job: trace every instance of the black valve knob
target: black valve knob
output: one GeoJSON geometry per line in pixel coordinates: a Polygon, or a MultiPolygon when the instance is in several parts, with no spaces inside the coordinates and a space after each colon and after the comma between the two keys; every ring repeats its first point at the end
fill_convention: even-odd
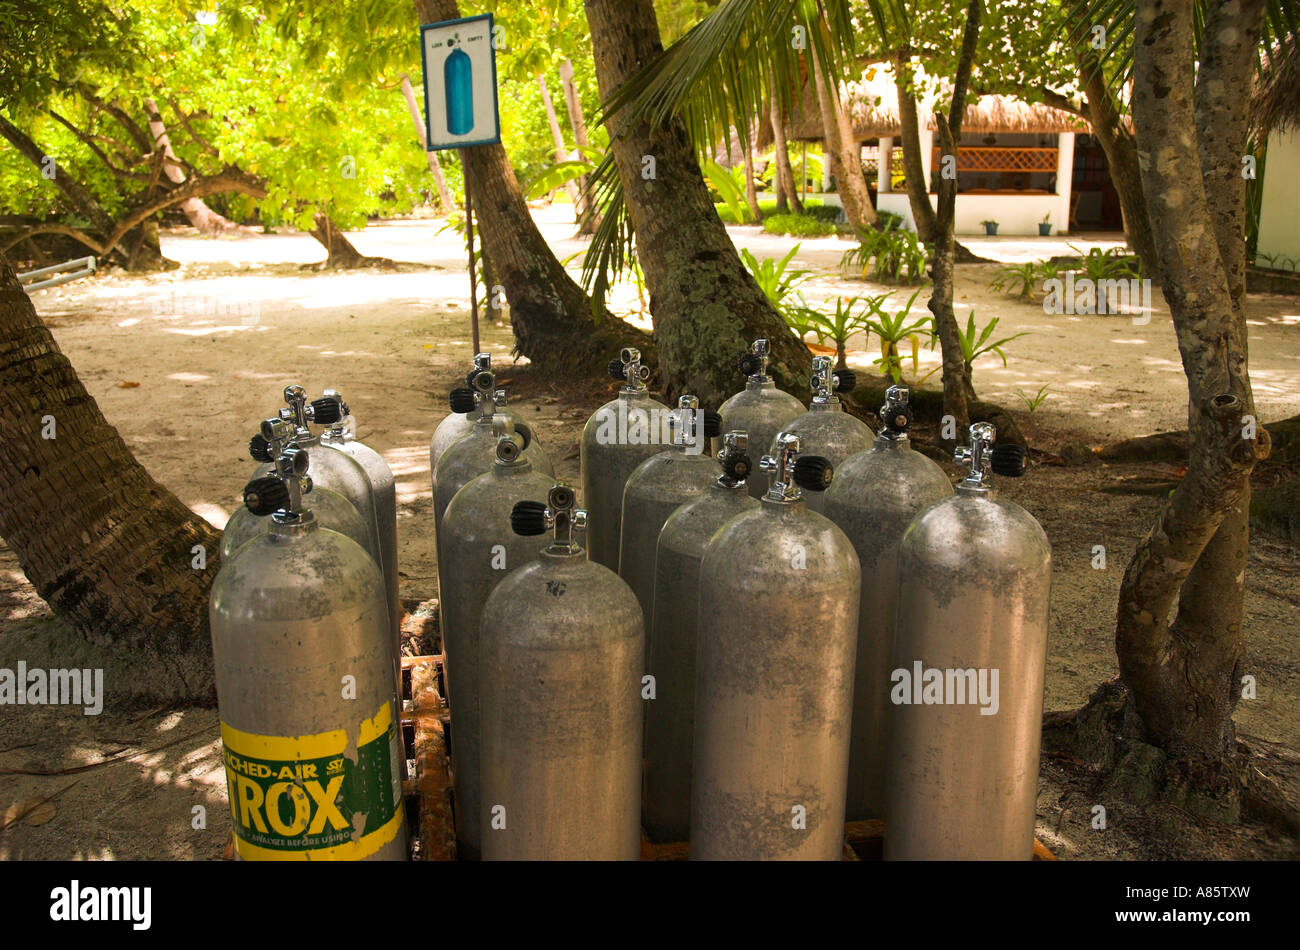
{"type": "Polygon", "coordinates": [[[993,445],[990,455],[991,469],[995,474],[1006,477],[1021,477],[1028,468],[1028,454],[1025,448],[1015,443],[993,445]]]}
{"type": "Polygon", "coordinates": [[[270,444],[260,433],[253,436],[250,440],[248,445],[249,453],[253,460],[262,463],[268,463],[273,461],[273,456],[270,444]]]}
{"type": "Polygon", "coordinates": [[[853,391],[856,385],[857,380],[856,375],[852,370],[846,369],[839,369],[832,372],[832,387],[836,392],[848,393],[853,391]]]}
{"type": "Polygon", "coordinates": [[[455,413],[467,414],[473,411],[476,407],[475,393],[472,389],[459,387],[451,390],[449,400],[451,411],[455,413]]]}
{"type": "Polygon", "coordinates": [[[513,507],[511,513],[511,526],[514,533],[523,536],[534,536],[542,534],[547,530],[546,517],[546,503],[526,500],[517,502],[513,507]]]}
{"type": "Polygon", "coordinates": [[[742,481],[747,479],[752,469],[752,461],[748,455],[743,453],[734,455],[723,455],[722,465],[725,476],[734,481],[742,481]]]}
{"type": "Polygon", "coordinates": [[[625,380],[625,364],[619,359],[613,359],[608,363],[607,370],[611,378],[615,380],[625,380]]]}
{"type": "Polygon", "coordinates": [[[531,428],[527,423],[516,421],[514,427],[516,432],[521,438],[522,442],[520,447],[521,451],[527,450],[534,440],[534,435],[531,428]]]}
{"type": "Polygon", "coordinates": [[[833,466],[826,458],[818,456],[803,456],[796,458],[793,473],[794,481],[800,488],[810,491],[825,491],[831,483],[833,476],[833,466]]]}
{"type": "Polygon", "coordinates": [[[319,425],[332,425],[340,421],[344,415],[342,402],[336,398],[324,397],[311,402],[312,420],[319,425]]]}
{"type": "Polygon", "coordinates": [[[265,516],[284,508],[288,505],[290,498],[288,487],[277,477],[271,476],[264,476],[249,482],[244,491],[244,504],[253,515],[265,516]]]}
{"type": "Polygon", "coordinates": [[[703,410],[703,430],[705,438],[715,438],[721,435],[723,423],[722,418],[716,411],[703,410]]]}
{"type": "Polygon", "coordinates": [[[914,419],[914,413],[909,405],[901,405],[894,403],[886,403],[880,411],[879,415],[885,427],[895,433],[902,434],[907,432],[914,419]]]}
{"type": "Polygon", "coordinates": [[[761,369],[762,363],[759,357],[751,353],[747,353],[738,358],[738,367],[741,373],[746,376],[752,376],[758,374],[761,369]]]}

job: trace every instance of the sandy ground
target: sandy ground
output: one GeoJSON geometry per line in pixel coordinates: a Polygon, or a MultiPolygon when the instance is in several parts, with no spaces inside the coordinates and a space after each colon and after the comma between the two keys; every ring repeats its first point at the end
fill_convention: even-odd
{"type": "MultiPolygon", "coordinates": [[[[350,237],[362,252],[426,265],[400,272],[314,273],[300,268],[324,256],[311,237],[294,233],[212,240],[181,232],[163,235],[164,252],[184,265],[176,272],[146,277],[107,275],[36,293],[34,302],[101,408],[154,476],[218,528],[232,512],[251,467],[244,448],[259,420],[276,412],[285,383],[340,390],[352,405],[360,438],[382,452],[398,480],[401,596],[419,602],[436,596],[428,459],[429,436],[445,412],[446,393],[471,358],[462,247],[438,220],[405,220],[372,226],[350,237]]],[[[37,826],[21,823],[0,834],[0,858],[217,858],[229,830],[214,710],[150,710],[120,701],[126,670],[54,619],[26,582],[11,551],[0,545],[0,666],[107,667],[108,705],[99,717],[66,707],[0,707],[0,810],[33,797],[55,796],[53,817],[37,826]],[[115,757],[113,763],[67,773],[115,757]]],[[[987,291],[997,266],[979,265],[958,269],[958,313],[1001,318],[997,334],[1032,333],[1008,345],[1006,367],[995,355],[977,362],[975,380],[982,397],[1021,410],[1017,394],[1050,386],[1044,405],[1018,416],[1029,438],[1048,449],[1080,440],[1093,445],[1185,425],[1186,390],[1168,312],[1157,292],[1147,323],[1127,317],[1053,314],[987,291]]],[[[1123,570],[1157,503],[1151,497],[1103,493],[1120,475],[1170,475],[1168,466],[1062,468],[1038,466],[1031,477],[1003,488],[1040,518],[1054,545],[1054,577],[1045,708],[1072,708],[1117,671],[1113,648],[1114,602],[1123,570]],[[1106,568],[1092,568],[1097,544],[1106,546],[1106,568]]],[[[1247,671],[1258,683],[1257,699],[1241,703],[1237,719],[1241,732],[1300,750],[1296,550],[1271,538],[1258,538],[1252,549],[1246,608],[1247,671]]],[[[1300,300],[1253,294],[1249,299],[1252,380],[1263,421],[1299,413],[1300,300]]],[[[1067,809],[1046,765],[1040,792],[1040,835],[1063,855],[1085,857],[1154,856],[1116,820],[1106,835],[1089,831],[1088,810],[1067,809]]],[[[595,405],[568,396],[559,382],[549,395],[536,390],[513,406],[533,422],[562,477],[576,482],[579,428],[595,405]]],[[[824,237],[802,242],[796,261],[817,275],[804,289],[809,299],[892,290],[896,308],[912,291],[841,279],[837,264],[849,243],[824,237]]],[[[966,243],[978,254],[1009,262],[1072,253],[1061,239],[970,238],[966,243]]],[[[538,209],[538,221],[561,259],[581,250],[567,206],[538,209]]],[[[791,243],[752,227],[734,227],[735,242],[762,257],[783,255],[791,243]]],[[[1267,856],[1279,846],[1243,832],[1215,845],[1224,856],[1267,856]]],[[[508,366],[511,338],[508,326],[483,326],[484,347],[508,366]]],[[[634,293],[623,287],[612,302],[621,313],[635,309],[634,293]]],[[[853,353],[850,362],[866,368],[878,353],[874,351],[853,353]]],[[[938,358],[923,351],[922,374],[938,358]]],[[[913,307],[924,314],[924,293],[913,307]]]]}

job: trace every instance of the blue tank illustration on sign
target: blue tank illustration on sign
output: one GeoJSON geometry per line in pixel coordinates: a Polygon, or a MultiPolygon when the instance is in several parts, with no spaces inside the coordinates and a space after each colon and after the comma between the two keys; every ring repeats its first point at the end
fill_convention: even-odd
{"type": "Polygon", "coordinates": [[[474,117],[471,58],[461,49],[457,48],[446,59],[444,65],[445,104],[448,131],[454,135],[463,135],[469,133],[474,125],[474,117]]]}

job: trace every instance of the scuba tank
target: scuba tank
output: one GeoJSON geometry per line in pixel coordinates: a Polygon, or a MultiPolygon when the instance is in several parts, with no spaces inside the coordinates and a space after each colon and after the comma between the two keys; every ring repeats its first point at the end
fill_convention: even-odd
{"type": "Polygon", "coordinates": [[[396,489],[392,470],[377,451],[356,439],[346,424],[351,417],[349,408],[337,391],[325,390],[322,398],[336,400],[339,404],[339,418],[325,427],[320,437],[321,447],[341,452],[358,462],[366,473],[374,503],[380,546],[380,566],[384,575],[390,622],[393,631],[395,655],[401,657],[401,622],[403,611],[399,596],[396,489]]]}
{"type": "MultiPolygon", "coordinates": [[[[860,420],[844,411],[835,392],[851,392],[856,383],[856,375],[850,370],[832,370],[833,361],[828,357],[813,357],[811,382],[813,396],[809,411],[786,426],[784,431],[799,436],[806,451],[817,453],[837,467],[850,456],[870,448],[874,437],[872,430],[860,420]]],[[[809,510],[821,512],[824,499],[821,491],[806,491],[804,495],[809,510]]]]}
{"type": "Polygon", "coordinates": [[[771,485],[758,510],[736,516],[716,533],[704,553],[700,570],[690,856],[710,860],[839,860],[842,854],[859,589],[859,561],[848,538],[830,520],[806,508],[800,490],[823,490],[831,484],[832,468],[824,458],[802,454],[800,437],[784,432],[775,439],[776,454],[762,458],[761,469],[771,474],[771,485]]]}
{"type": "MultiPolygon", "coordinates": [[[[754,340],[749,352],[739,358],[739,371],[748,377],[745,389],[727,399],[718,409],[723,431],[739,430],[747,433],[749,444],[756,447],[760,453],[767,451],[776,435],[807,410],[797,398],[776,388],[774,381],[766,373],[769,346],[767,339],[754,340]]],[[[757,500],[767,491],[763,479],[754,478],[747,481],[749,494],[757,500]]]]}
{"type": "Polygon", "coordinates": [[[535,471],[520,447],[521,438],[511,433],[511,420],[503,414],[493,419],[493,432],[497,439],[496,460],[490,469],[457,492],[444,513],[439,539],[451,556],[439,561],[440,589],[446,593],[439,602],[444,660],[444,676],[453,723],[450,737],[456,798],[457,851],[461,857],[478,859],[481,852],[479,776],[479,690],[478,657],[480,620],[484,604],[492,590],[512,571],[535,559],[546,543],[541,537],[514,535],[509,516],[516,502],[545,495],[555,481],[551,476],[535,471]]]}
{"type": "Polygon", "coordinates": [[[650,371],[641,365],[639,349],[628,347],[622,349],[618,360],[612,360],[607,368],[611,377],[625,382],[616,399],[601,406],[589,419],[584,427],[580,450],[580,458],[583,498],[590,519],[586,537],[590,559],[616,572],[619,565],[620,534],[624,489],[627,479],[638,466],[663,448],[657,437],[659,420],[670,411],[667,406],[650,397],[644,382],[650,371]]]}
{"type": "MultiPolygon", "coordinates": [[[[321,525],[345,535],[364,547],[370,542],[370,531],[353,504],[341,495],[326,488],[316,486],[310,476],[304,475],[301,481],[302,494],[310,493],[311,508],[316,521],[321,525]]],[[[223,563],[234,555],[235,551],[249,540],[268,531],[273,522],[250,511],[247,506],[241,504],[227,522],[221,536],[220,553],[223,563]]],[[[271,451],[259,433],[257,440],[258,459],[264,457],[271,451]]],[[[280,484],[280,475],[262,475],[253,484],[264,479],[280,484]]]]}
{"type": "Polygon", "coordinates": [[[890,386],[879,415],[884,424],[870,450],[854,455],[837,467],[833,484],[825,493],[823,513],[843,530],[852,542],[860,560],[862,580],[857,639],[857,651],[846,821],[884,817],[888,700],[898,585],[898,544],[906,528],[923,508],[954,494],[948,476],[935,462],[911,448],[907,432],[912,420],[907,386],[890,386]]]}
{"type": "Polygon", "coordinates": [[[573,489],[555,484],[546,502],[518,501],[510,514],[515,533],[537,537],[554,525],[554,539],[537,558],[509,575],[494,589],[483,609],[480,644],[482,827],[484,860],[637,860],[640,846],[639,812],[642,735],[641,681],[644,668],[644,629],[641,611],[632,591],[613,572],[587,558],[582,548],[571,540],[571,528],[584,526],[585,513],[576,510],[573,489]]]}
{"type": "Polygon", "coordinates": [[[279,480],[256,480],[246,493],[246,504],[259,516],[271,515],[270,529],[245,543],[222,566],[212,588],[209,612],[225,768],[238,855],[246,860],[406,860],[407,840],[401,792],[402,749],[394,667],[382,575],[370,555],[353,540],[320,525],[302,503],[301,483],[308,469],[308,452],[292,443],[293,426],[285,420],[269,419],[261,430],[272,452],[279,480]]]}
{"type": "Polygon", "coordinates": [[[987,469],[1012,478],[1024,473],[1027,455],[1019,445],[994,445],[995,427],[981,422],[970,428],[971,445],[957,449],[956,462],[970,466],[970,474],[958,485],[954,496],[925,508],[903,535],[898,555],[899,595],[890,691],[887,804],[884,855],[887,860],[1030,860],[1033,849],[1051,570],[1050,543],[1038,522],[1017,503],[997,498],[987,483],[987,469]]]}
{"type": "MultiPolygon", "coordinates": [[[[482,371],[491,371],[491,355],[485,352],[475,356],[464,387],[457,390],[462,394],[452,401],[453,411],[444,417],[435,430],[430,443],[430,472],[435,467],[440,456],[445,449],[469,432],[479,417],[481,406],[486,402],[491,414],[490,400],[486,400],[474,386],[474,379],[482,371]],[[471,398],[464,398],[463,389],[469,389],[471,398]]],[[[516,420],[517,425],[524,420],[513,410],[507,408],[506,413],[516,420]]],[[[491,392],[491,386],[486,392],[491,392]]]]}
{"type": "MultiPolygon", "coordinates": [[[[494,389],[495,377],[490,371],[480,371],[474,378],[474,386],[483,400],[479,415],[469,433],[451,445],[442,454],[432,472],[432,479],[436,533],[447,506],[458,490],[474,478],[491,469],[496,457],[497,438],[493,435],[493,417],[498,414],[507,415],[505,390],[494,389]]],[[[534,442],[531,428],[526,423],[511,419],[512,432],[520,433],[525,454],[535,469],[551,474],[551,464],[544,451],[534,442]]],[[[452,390],[453,408],[458,400],[467,400],[471,394],[468,389],[452,390]]]]}
{"type": "MultiPolygon", "coordinates": [[[[679,506],[707,492],[722,472],[718,462],[707,454],[708,441],[718,434],[716,413],[700,411],[697,397],[686,395],[679,398],[679,406],[668,418],[672,446],[641,463],[627,479],[623,497],[619,565],[619,575],[636,594],[645,618],[651,618],[655,581],[655,551],[663,524],[679,506]]],[[[653,652],[653,635],[647,637],[647,655],[653,652]]]]}
{"type": "Polygon", "coordinates": [[[711,537],[734,517],[761,507],[747,492],[747,481],[752,469],[746,432],[728,431],[719,456],[723,472],[702,496],[681,506],[666,520],[657,542],[651,646],[647,653],[647,668],[654,678],[655,694],[646,707],[645,752],[642,817],[649,838],[656,842],[683,842],[689,839],[692,753],[695,694],[695,672],[700,563],[711,537]]]}

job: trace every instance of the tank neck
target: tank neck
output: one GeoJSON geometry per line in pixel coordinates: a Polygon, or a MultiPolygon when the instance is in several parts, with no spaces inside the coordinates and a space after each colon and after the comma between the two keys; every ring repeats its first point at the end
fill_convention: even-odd
{"type": "Polygon", "coordinates": [[[835,396],[830,396],[823,400],[815,399],[809,407],[809,412],[837,412],[842,411],[840,400],[835,396]]]}
{"type": "Polygon", "coordinates": [[[534,467],[526,456],[522,455],[513,461],[508,462],[498,459],[494,459],[492,471],[501,476],[526,474],[532,471],[534,467]]]}
{"type": "Polygon", "coordinates": [[[769,494],[764,494],[760,500],[764,510],[769,510],[775,514],[787,514],[805,510],[806,502],[802,495],[792,498],[774,498],[769,494]]]}
{"type": "Polygon", "coordinates": [[[955,493],[959,495],[990,499],[994,496],[995,492],[988,484],[978,485],[972,485],[963,481],[958,483],[955,489],[955,493]]]}
{"type": "Polygon", "coordinates": [[[746,387],[747,391],[757,391],[774,389],[774,381],[772,377],[764,375],[760,376],[757,375],[749,377],[746,387]]]}
{"type": "Polygon", "coordinates": [[[876,435],[873,444],[874,448],[880,450],[889,450],[910,449],[910,440],[906,434],[892,435],[887,435],[883,431],[876,435]]]}
{"type": "Polygon", "coordinates": [[[295,515],[289,515],[287,519],[282,520],[281,513],[277,512],[271,516],[268,534],[277,538],[294,538],[313,533],[319,529],[319,524],[310,510],[304,510],[295,515]]]}

